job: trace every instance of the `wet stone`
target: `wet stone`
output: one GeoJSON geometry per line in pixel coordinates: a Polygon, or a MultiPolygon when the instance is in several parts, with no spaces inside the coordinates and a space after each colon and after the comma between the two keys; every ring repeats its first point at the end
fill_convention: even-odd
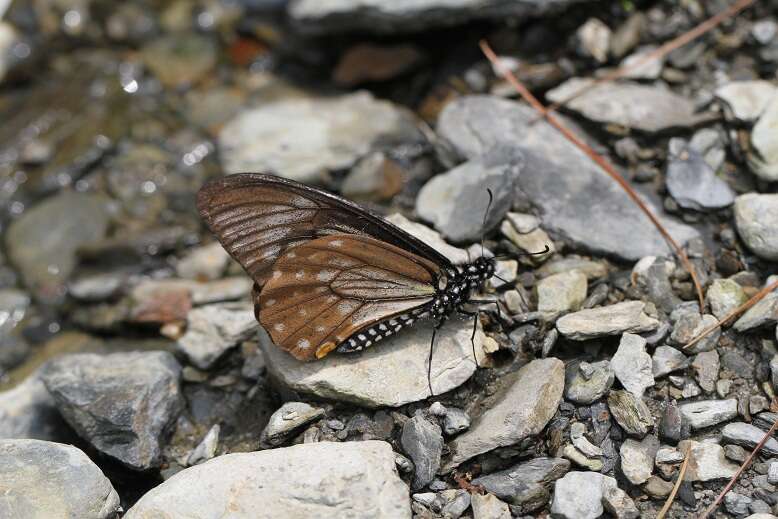
{"type": "Polygon", "coordinates": [[[2,516],[10,518],[76,517],[84,519],[112,519],[121,510],[119,496],[98,466],[93,463],[86,454],[71,445],[30,439],[0,440],[0,466],[4,467],[0,474],[0,485],[3,489],[2,516]]]}
{"type": "Polygon", "coordinates": [[[394,454],[389,444],[375,440],[347,443],[325,442],[304,444],[255,452],[227,454],[181,471],[143,496],[125,515],[125,519],[139,519],[167,514],[175,508],[177,517],[218,517],[234,514],[236,510],[261,510],[264,517],[288,517],[318,515],[320,511],[331,517],[354,516],[380,519],[411,518],[408,488],[397,475],[394,454]],[[245,481],[256,481],[253,485],[246,485],[245,481]],[[339,496],[336,501],[331,500],[333,495],[339,496]]]}
{"type": "Polygon", "coordinates": [[[20,271],[26,284],[37,295],[46,299],[55,299],[64,295],[64,284],[77,265],[76,252],[80,246],[103,237],[108,230],[109,216],[104,199],[96,195],[71,192],[64,192],[45,200],[31,208],[9,226],[5,236],[5,244],[8,249],[9,258],[20,271]]]}
{"type": "Polygon", "coordinates": [[[550,420],[560,404],[564,387],[564,365],[560,360],[553,358],[535,360],[524,366],[515,374],[512,382],[496,403],[473,422],[470,429],[450,442],[451,458],[444,463],[444,469],[450,469],[475,456],[499,447],[512,445],[541,431],[550,420]]]}
{"type": "Polygon", "coordinates": [[[603,397],[613,384],[615,376],[608,360],[590,364],[582,362],[581,364],[571,363],[566,367],[565,398],[568,400],[577,404],[590,404],[603,397]]]}
{"type": "Polygon", "coordinates": [[[652,358],[645,352],[646,340],[640,336],[625,332],[622,337],[617,351],[610,362],[616,377],[621,383],[624,388],[632,393],[638,398],[642,397],[646,389],[654,386],[654,379],[652,369],[652,358]]]}
{"type": "MultiPolygon", "coordinates": [[[[459,155],[469,158],[479,157],[499,143],[518,147],[524,155],[525,164],[518,182],[521,190],[542,215],[542,228],[562,236],[578,248],[634,261],[649,255],[663,255],[670,252],[661,236],[624,192],[580,151],[555,129],[543,121],[538,122],[536,112],[529,107],[515,102],[488,96],[466,96],[447,104],[438,120],[437,131],[459,155]]],[[[660,219],[680,244],[697,235],[693,229],[666,218],[660,219]]],[[[632,105],[641,107],[650,106],[642,99],[632,105]]]]}
{"type": "Polygon", "coordinates": [[[455,242],[477,241],[483,234],[501,221],[511,206],[516,187],[516,182],[523,165],[523,156],[516,150],[507,146],[494,148],[481,157],[473,159],[443,174],[436,176],[420,190],[416,203],[416,210],[420,217],[433,223],[443,236],[455,242]],[[491,189],[493,197],[485,226],[483,218],[490,200],[487,189],[491,189]],[[467,212],[460,209],[466,206],[470,209],[467,212]]]}
{"type": "Polygon", "coordinates": [[[137,470],[144,470],[158,466],[161,461],[162,442],[184,406],[179,384],[181,367],[172,355],[166,352],[135,352],[104,355],[90,354],[75,354],[61,357],[50,362],[43,373],[43,380],[63,416],[78,434],[100,451],[137,470]],[[121,443],[115,440],[121,436],[121,443]]]}
{"type": "Polygon", "coordinates": [[[557,328],[562,335],[572,340],[583,340],[612,335],[618,335],[626,332],[637,333],[652,331],[659,326],[659,321],[644,313],[645,304],[639,301],[629,301],[592,309],[587,309],[563,316],[556,323],[557,328]]]}
{"type": "Polygon", "coordinates": [[[325,413],[324,409],[315,407],[303,402],[287,402],[271,415],[269,422],[263,431],[260,439],[261,443],[272,447],[280,445],[297,432],[312,422],[317,420],[322,417],[325,413]]]}
{"type": "Polygon", "coordinates": [[[431,482],[439,469],[443,445],[442,429],[434,423],[417,414],[403,425],[400,442],[405,452],[413,462],[415,468],[412,489],[420,489],[431,482]]]}
{"type": "Polygon", "coordinates": [[[219,135],[219,144],[223,167],[229,173],[248,171],[268,171],[296,181],[318,183],[327,172],[351,167],[361,158],[385,143],[408,146],[419,146],[423,140],[410,115],[386,101],[377,100],[368,92],[359,92],[338,97],[317,99],[312,98],[283,99],[243,111],[223,127],[219,135]]]}

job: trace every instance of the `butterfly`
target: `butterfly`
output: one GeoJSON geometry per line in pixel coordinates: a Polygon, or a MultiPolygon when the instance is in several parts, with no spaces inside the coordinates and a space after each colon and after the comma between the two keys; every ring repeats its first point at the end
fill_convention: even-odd
{"type": "Polygon", "coordinates": [[[302,361],[320,359],[334,350],[341,353],[361,351],[423,318],[435,319],[431,348],[438,328],[456,311],[474,317],[472,343],[476,332],[478,314],[464,309],[467,303],[495,302],[474,300],[473,296],[495,272],[496,259],[483,256],[465,265],[455,265],[435,249],[389,222],[350,201],[322,190],[273,175],[241,172],[205,183],[198,193],[197,204],[201,217],[226,250],[254,280],[252,295],[256,318],[269,334],[274,344],[302,361]]]}

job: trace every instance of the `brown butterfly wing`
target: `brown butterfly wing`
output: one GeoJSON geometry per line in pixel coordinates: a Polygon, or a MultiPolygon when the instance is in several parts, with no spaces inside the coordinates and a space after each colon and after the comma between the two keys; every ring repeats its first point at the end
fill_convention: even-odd
{"type": "Polygon", "coordinates": [[[200,189],[197,202],[201,216],[231,256],[237,260],[252,277],[260,289],[264,285],[277,258],[285,251],[317,238],[333,234],[349,234],[370,236],[425,258],[445,268],[451,268],[450,262],[434,249],[390,223],[347,200],[314,188],[276,176],[251,173],[241,173],[227,176],[210,182],[200,189]]]}
{"type": "Polygon", "coordinates": [[[433,262],[387,243],[367,236],[338,234],[309,241],[285,252],[275,263],[266,283],[255,302],[260,322],[270,335],[274,343],[300,360],[310,360],[322,357],[352,335],[374,324],[430,302],[435,294],[435,284],[441,269],[433,262]]]}

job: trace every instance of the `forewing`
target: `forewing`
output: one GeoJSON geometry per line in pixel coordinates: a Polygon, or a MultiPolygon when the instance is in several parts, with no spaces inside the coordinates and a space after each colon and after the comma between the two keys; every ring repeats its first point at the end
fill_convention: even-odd
{"type": "Polygon", "coordinates": [[[272,175],[241,173],[227,176],[210,182],[203,186],[198,194],[197,206],[203,219],[230,255],[237,260],[260,287],[264,285],[275,261],[285,251],[320,237],[335,234],[370,236],[420,256],[445,268],[450,268],[450,262],[434,249],[390,223],[347,200],[317,189],[272,175]]]}
{"type": "Polygon", "coordinates": [[[303,361],[323,356],[361,329],[428,303],[434,296],[436,279],[441,273],[439,267],[430,261],[372,237],[339,234],[316,239],[287,251],[276,261],[268,280],[255,302],[260,322],[277,345],[303,361]]]}

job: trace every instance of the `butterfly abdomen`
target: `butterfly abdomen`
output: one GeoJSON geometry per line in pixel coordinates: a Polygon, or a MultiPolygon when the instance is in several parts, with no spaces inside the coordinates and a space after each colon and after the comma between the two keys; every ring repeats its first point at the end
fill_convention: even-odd
{"type": "Polygon", "coordinates": [[[338,346],[336,350],[339,353],[349,353],[361,351],[374,345],[378,342],[395,334],[404,328],[412,325],[419,319],[428,317],[431,305],[426,305],[406,313],[384,320],[354,334],[338,346]]]}

